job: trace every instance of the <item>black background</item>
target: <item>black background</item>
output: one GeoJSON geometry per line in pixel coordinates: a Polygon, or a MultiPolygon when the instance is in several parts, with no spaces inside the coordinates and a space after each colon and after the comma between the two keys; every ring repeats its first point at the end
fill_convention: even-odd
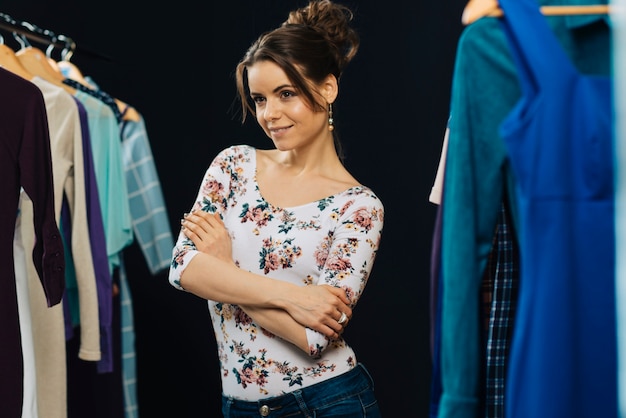
{"type": "MultiPolygon", "coordinates": [[[[347,155],[346,166],[360,182],[372,188],[385,204],[386,214],[382,244],[369,283],[345,335],[374,378],[381,409],[386,418],[428,417],[430,389],[429,312],[430,251],[436,207],[427,201],[437,168],[447,118],[455,49],[461,30],[461,14],[465,1],[356,0],[343,2],[355,11],[355,25],[361,36],[361,49],[344,74],[335,111],[336,126],[347,155]]],[[[242,126],[235,93],[233,67],[257,35],[280,24],[292,8],[306,4],[303,0],[230,0],[223,2],[159,2],[109,0],[105,2],[26,0],[3,0],[0,12],[73,39],[79,48],[71,59],[85,75],[92,77],[104,91],[134,106],[144,117],[163,190],[174,236],[178,234],[180,216],[190,208],[205,170],[218,151],[235,142],[270,148],[271,143],[251,119],[242,126]]],[[[142,418],[169,416],[179,418],[220,417],[220,386],[216,347],[205,302],[168,285],[166,271],[151,277],[138,250],[131,248],[125,256],[132,293],[135,324],[139,412],[142,418]]],[[[1,31],[6,43],[12,45],[10,34],[1,31]]]]}

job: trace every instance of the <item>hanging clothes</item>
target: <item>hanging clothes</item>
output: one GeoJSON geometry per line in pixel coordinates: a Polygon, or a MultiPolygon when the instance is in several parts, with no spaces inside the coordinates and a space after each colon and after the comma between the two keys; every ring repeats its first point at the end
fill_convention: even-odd
{"type": "Polygon", "coordinates": [[[35,345],[33,341],[33,325],[29,295],[27,266],[29,255],[21,237],[21,223],[22,219],[21,214],[17,216],[14,240],[14,267],[16,279],[16,291],[17,297],[23,361],[23,389],[22,418],[39,418],[37,395],[37,383],[35,353],[35,345]]]}
{"type": "MultiPolygon", "coordinates": [[[[171,253],[174,243],[162,189],[151,148],[144,119],[140,113],[136,112],[135,120],[125,120],[122,124],[121,132],[122,142],[122,155],[128,189],[128,197],[133,227],[135,242],[140,249],[149,273],[153,275],[168,269],[171,261],[171,253]]],[[[137,387],[134,320],[132,308],[132,298],[126,269],[123,265],[120,271],[121,324],[122,338],[121,342],[122,356],[122,372],[125,400],[125,418],[135,418],[139,417],[139,407],[137,399],[137,387]]]]}
{"type": "MultiPolygon", "coordinates": [[[[33,206],[27,194],[21,193],[19,215],[16,219],[14,272],[19,272],[19,314],[24,326],[22,330],[23,356],[28,363],[24,370],[24,418],[66,418],[68,411],[67,399],[73,400],[72,414],[111,417],[138,418],[134,341],[133,307],[122,252],[136,240],[152,276],[168,268],[174,241],[143,119],[134,108],[102,91],[89,77],[81,77],[84,83],[68,78],[60,69],[77,68],[67,61],[64,66],[54,66],[42,52],[25,41],[30,37],[27,27],[7,21],[7,25],[13,24],[24,42],[22,50],[15,54],[2,44],[3,64],[9,63],[16,74],[36,84],[44,94],[52,149],[52,166],[55,183],[55,215],[64,252],[64,302],[47,309],[40,302],[46,295],[32,284],[39,277],[26,249],[35,245],[34,231],[28,220],[33,219],[33,206]],[[84,393],[93,393],[95,402],[84,399],[84,393]],[[114,282],[119,288],[119,296],[112,293],[114,282]],[[132,184],[132,191],[127,188],[127,181],[132,184]],[[23,288],[28,278],[28,292],[23,288]],[[67,391],[68,384],[75,390],[67,391]],[[83,161],[78,160],[82,150],[83,161]]],[[[49,35],[35,27],[32,34],[39,43],[49,35]]],[[[59,47],[57,36],[49,41],[59,47]]]]}
{"type": "Polygon", "coordinates": [[[575,67],[532,0],[499,0],[504,13],[501,22],[515,62],[522,92],[522,98],[503,122],[500,129],[516,180],[516,194],[520,215],[521,283],[518,309],[509,362],[506,415],[511,418],[540,416],[581,418],[595,416],[606,418],[617,417],[617,358],[615,288],[614,164],[612,82],[609,77],[583,75],[575,67]]]}
{"type": "Polygon", "coordinates": [[[0,136],[2,147],[0,170],[3,179],[1,183],[3,198],[0,249],[5,266],[0,281],[1,308],[0,345],[0,400],[4,418],[21,418],[23,397],[23,362],[18,312],[13,254],[13,241],[18,210],[20,191],[22,187],[32,201],[34,231],[37,238],[31,252],[34,265],[45,294],[46,306],[51,307],[59,304],[62,298],[65,284],[64,249],[55,217],[54,185],[52,181],[52,162],[45,102],[41,91],[30,82],[0,67],[0,90],[8,100],[0,101],[0,120],[4,134],[0,136]]]}
{"type": "Polygon", "coordinates": [[[117,119],[110,105],[82,90],[76,90],[75,97],[86,107],[88,118],[88,123],[94,160],[94,165],[98,188],[107,244],[107,250],[111,271],[120,265],[119,257],[121,253],[133,240],[132,224],[128,202],[128,195],[122,159],[120,130],[117,119]]]}
{"type": "MultiPolygon", "coordinates": [[[[616,76],[614,80],[615,114],[615,126],[616,161],[620,162],[616,165],[616,255],[626,254],[626,80],[624,76],[626,72],[626,42],[613,42],[613,72],[616,76]]],[[[626,257],[618,256],[616,260],[616,284],[618,352],[618,400],[620,417],[626,417],[626,257]]],[[[610,5],[614,11],[611,16],[612,28],[612,39],[626,40],[626,0],[613,0],[610,5]]]]}
{"type": "MultiPolygon", "coordinates": [[[[74,100],[65,90],[39,77],[34,77],[31,81],[42,91],[45,100],[51,145],[53,174],[55,189],[55,217],[61,230],[62,203],[67,201],[72,210],[66,220],[74,227],[70,245],[64,242],[65,256],[78,261],[71,267],[78,279],[80,296],[84,306],[80,313],[82,321],[86,324],[83,330],[83,339],[85,343],[80,354],[81,358],[88,361],[95,361],[100,358],[98,306],[95,285],[95,273],[88,229],[88,221],[85,200],[85,188],[83,162],[83,143],[78,109],[74,100]]],[[[33,324],[33,333],[37,367],[38,399],[41,418],[63,417],[67,414],[66,397],[66,362],[63,306],[56,306],[52,309],[46,308],[41,290],[36,285],[36,273],[30,262],[28,276],[33,324]]],[[[34,244],[34,235],[27,223],[21,232],[23,240],[28,247],[34,244]]],[[[21,205],[25,218],[29,217],[32,211],[29,197],[22,194],[21,205]]],[[[66,260],[66,279],[68,271],[68,265],[66,260]]]]}
{"type": "MultiPolygon", "coordinates": [[[[78,109],[83,149],[84,177],[89,239],[91,246],[93,263],[96,276],[96,284],[98,303],[98,313],[100,329],[100,338],[101,358],[98,362],[98,370],[102,372],[110,372],[114,369],[112,344],[113,332],[112,328],[113,294],[113,282],[109,266],[102,212],[100,204],[98,186],[95,171],[87,111],[85,107],[77,98],[73,97],[78,109]]],[[[73,336],[73,331],[70,320],[66,324],[66,337],[69,341],[73,336]]],[[[64,205],[62,213],[69,211],[69,207],[64,205]]],[[[62,216],[63,220],[68,219],[70,216],[62,216]]],[[[71,230],[71,225],[65,228],[71,230]]]]}
{"type": "MultiPolygon", "coordinates": [[[[128,202],[133,230],[134,244],[139,247],[149,274],[155,275],[169,268],[174,241],[163,194],[143,115],[127,104],[116,116],[120,129],[122,159],[128,194],[128,202]],[[132,110],[132,116],[127,114],[132,110]]],[[[121,340],[121,369],[124,399],[125,418],[136,418],[139,414],[139,406],[137,400],[137,388],[135,338],[132,295],[128,281],[129,279],[122,254],[119,271],[119,293],[121,340]]],[[[101,90],[98,83],[89,76],[84,76],[84,80],[91,86],[95,97],[101,97],[115,112],[116,106],[110,95],[101,90]]],[[[86,90],[77,86],[82,92],[86,90]]],[[[131,247],[126,246],[124,252],[131,247]]]]}
{"type": "Polygon", "coordinates": [[[518,240],[510,218],[510,214],[505,200],[501,206],[493,241],[492,249],[489,255],[486,269],[482,281],[481,292],[483,308],[482,316],[483,328],[484,372],[482,376],[483,383],[483,416],[487,418],[505,418],[506,378],[508,371],[508,359],[513,331],[515,326],[515,319],[517,306],[519,282],[519,255],[518,240]]]}
{"type": "MultiPolygon", "coordinates": [[[[519,278],[519,253],[517,241],[506,203],[502,202],[491,249],[482,281],[480,294],[482,305],[481,315],[483,348],[484,358],[481,375],[484,382],[481,387],[482,407],[481,417],[490,418],[504,417],[504,404],[508,356],[516,309],[519,278]]],[[[439,404],[442,391],[440,361],[441,321],[441,311],[443,287],[440,275],[441,253],[442,193],[449,129],[446,129],[439,166],[429,200],[438,205],[431,252],[431,295],[430,299],[431,313],[431,354],[432,362],[429,417],[434,418],[438,416],[439,404]]]]}
{"type": "MultiPolygon", "coordinates": [[[[77,341],[68,341],[68,353],[70,361],[68,365],[68,385],[70,389],[68,399],[70,417],[75,416],[106,414],[110,411],[120,411],[107,417],[122,416],[122,401],[123,393],[121,380],[107,375],[120,373],[120,363],[115,345],[116,334],[120,334],[119,327],[115,327],[116,301],[111,291],[120,263],[121,252],[133,239],[128,205],[127,188],[125,181],[121,156],[119,121],[111,104],[102,100],[101,96],[90,90],[80,88],[75,90],[74,98],[80,102],[85,109],[87,121],[86,125],[93,158],[93,172],[97,185],[98,202],[101,215],[106,247],[108,275],[98,276],[98,280],[111,280],[107,283],[93,283],[100,291],[98,295],[106,306],[100,313],[101,317],[108,322],[103,339],[99,341],[100,346],[106,350],[106,357],[93,366],[76,361],[73,355],[77,341]]],[[[71,273],[68,277],[68,286],[67,297],[64,302],[69,312],[66,316],[66,327],[70,329],[81,329],[81,347],[83,323],[77,313],[78,309],[82,309],[81,297],[76,292],[71,273]]]]}
{"type": "MultiPolygon", "coordinates": [[[[483,376],[485,358],[481,339],[482,325],[481,287],[493,241],[493,236],[503,201],[507,205],[514,230],[519,231],[519,217],[515,192],[515,179],[507,158],[507,151],[498,129],[521,95],[516,69],[498,18],[483,18],[466,27],[459,40],[452,85],[450,132],[447,152],[443,202],[441,269],[443,288],[441,312],[441,375],[442,393],[439,404],[438,417],[477,417],[483,415],[485,406],[483,376]]],[[[548,23],[580,70],[586,73],[610,74],[608,26],[604,16],[586,16],[549,17],[548,23]]],[[[581,4],[581,1],[569,0],[567,4],[581,4]]],[[[544,5],[564,2],[542,1],[544,5]]],[[[520,277],[520,288],[524,285],[520,277]]]]}
{"type": "Polygon", "coordinates": [[[171,260],[171,252],[174,245],[174,241],[169,222],[168,214],[144,119],[139,113],[137,121],[124,121],[121,128],[122,144],[122,155],[128,190],[128,196],[135,239],[140,247],[149,270],[153,275],[169,268],[171,260]]]}

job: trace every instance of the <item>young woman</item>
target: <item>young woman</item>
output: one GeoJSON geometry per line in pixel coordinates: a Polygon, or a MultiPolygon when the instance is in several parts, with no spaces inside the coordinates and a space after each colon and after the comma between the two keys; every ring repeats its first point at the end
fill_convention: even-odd
{"type": "Polygon", "coordinates": [[[237,67],[237,86],[242,101],[243,119],[252,114],[275,147],[265,150],[237,144],[220,152],[207,169],[191,213],[185,215],[174,251],[169,280],[173,286],[207,299],[217,341],[222,374],[223,413],[226,418],[259,416],[348,417],[380,417],[373,382],[364,365],[358,362],[354,350],[341,336],[368,281],[381,238],[383,223],[383,205],[371,189],[359,183],[343,166],[339,144],[335,141],[332,107],[337,98],[341,73],[360,47],[358,35],[350,25],[352,14],[348,7],[325,0],[312,1],[305,7],[293,11],[281,26],[260,36],[250,47],[237,67]]]}

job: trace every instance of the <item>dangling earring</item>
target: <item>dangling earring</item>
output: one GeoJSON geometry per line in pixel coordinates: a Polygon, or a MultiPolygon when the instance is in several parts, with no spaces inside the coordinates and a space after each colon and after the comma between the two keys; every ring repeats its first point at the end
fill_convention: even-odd
{"type": "Polygon", "coordinates": [[[328,116],[328,121],[329,127],[328,125],[328,130],[332,132],[334,130],[334,126],[333,111],[332,103],[329,103],[329,108],[328,112],[329,118],[328,116]]]}

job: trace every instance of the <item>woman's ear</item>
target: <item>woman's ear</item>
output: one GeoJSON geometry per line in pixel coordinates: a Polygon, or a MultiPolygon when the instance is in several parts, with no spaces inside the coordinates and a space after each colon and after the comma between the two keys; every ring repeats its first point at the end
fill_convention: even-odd
{"type": "Polygon", "coordinates": [[[338,82],[337,78],[333,75],[329,74],[323,82],[322,85],[322,92],[324,97],[328,103],[333,103],[336,99],[338,95],[338,82]]]}

